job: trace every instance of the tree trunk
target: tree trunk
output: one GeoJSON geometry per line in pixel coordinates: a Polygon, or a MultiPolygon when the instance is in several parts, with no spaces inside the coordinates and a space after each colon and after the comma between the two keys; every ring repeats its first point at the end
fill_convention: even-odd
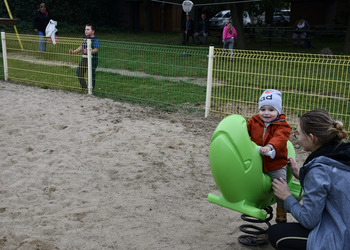
{"type": "Polygon", "coordinates": [[[265,7],[265,22],[267,26],[273,26],[273,18],[274,8],[271,4],[267,4],[265,7]]]}
{"type": "Polygon", "coordinates": [[[165,8],[165,4],[163,3],[161,3],[161,21],[160,19],[161,23],[161,32],[166,32],[166,21],[165,8]]]}
{"type": "Polygon", "coordinates": [[[149,32],[152,31],[152,9],[150,0],[143,0],[144,19],[144,30],[145,32],[149,32]]]}
{"type": "Polygon", "coordinates": [[[237,41],[235,41],[236,45],[235,47],[242,49],[244,49],[246,46],[246,40],[244,35],[243,22],[243,5],[241,4],[232,4],[230,9],[231,11],[232,22],[237,32],[237,41]]]}

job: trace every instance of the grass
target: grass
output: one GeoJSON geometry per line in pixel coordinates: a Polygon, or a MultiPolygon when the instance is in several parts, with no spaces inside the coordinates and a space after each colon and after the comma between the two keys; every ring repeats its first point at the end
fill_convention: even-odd
{"type": "Polygon", "coordinates": [[[151,78],[137,78],[130,76],[121,76],[117,74],[107,73],[99,73],[99,83],[98,88],[94,92],[95,95],[105,97],[126,101],[136,102],[146,104],[153,103],[157,103],[157,106],[169,106],[169,104],[176,106],[179,105],[184,105],[188,108],[194,108],[202,104],[205,96],[206,91],[205,87],[192,84],[163,80],[158,80],[151,78]]]}
{"type": "MultiPolygon", "coordinates": [[[[96,95],[113,98],[114,100],[117,95],[120,99],[139,100],[149,103],[150,102],[161,103],[165,101],[169,103],[176,105],[180,104],[191,103],[195,106],[201,104],[206,91],[205,87],[183,82],[169,81],[163,79],[159,80],[151,78],[128,76],[124,76],[119,74],[104,72],[98,72],[99,85],[95,92],[96,95]]],[[[17,82],[30,83],[44,88],[48,87],[53,88],[62,88],[66,90],[76,91],[80,91],[80,86],[77,81],[75,75],[75,69],[68,66],[51,66],[26,62],[14,59],[9,59],[9,71],[10,79],[17,82]]]]}
{"type": "Polygon", "coordinates": [[[119,42],[108,40],[100,40],[100,43],[103,44],[103,49],[99,55],[105,59],[99,62],[99,66],[102,67],[119,68],[134,71],[136,67],[138,71],[144,72],[153,75],[159,75],[184,76],[184,69],[191,67],[191,72],[190,76],[195,77],[205,77],[206,73],[201,66],[196,68],[195,65],[203,65],[207,63],[206,54],[209,52],[204,48],[193,50],[190,57],[179,57],[185,50],[181,47],[177,47],[162,45],[156,46],[144,43],[137,44],[128,42],[119,42]],[[171,74],[170,74],[169,69],[171,70],[171,74]]]}
{"type": "MultiPolygon", "coordinates": [[[[207,75],[207,63],[208,45],[200,45],[190,42],[189,46],[181,46],[182,33],[149,33],[113,32],[96,34],[103,46],[99,54],[100,59],[97,73],[98,86],[93,93],[97,96],[106,97],[117,100],[138,103],[144,105],[151,105],[171,111],[184,110],[198,111],[202,112],[206,94],[206,86],[192,83],[187,79],[172,80],[185,75],[189,78],[205,79],[207,75]],[[190,56],[182,56],[185,51],[190,51],[190,56]],[[145,75],[139,76],[140,71],[145,75]]],[[[294,56],[288,61],[273,58],[272,63],[268,56],[257,58],[238,58],[239,63],[222,65],[218,63],[214,66],[226,73],[215,77],[220,80],[233,79],[234,84],[216,87],[214,92],[224,94],[229,93],[230,98],[248,101],[260,95],[261,89],[270,87],[272,82],[281,89],[293,88],[294,93],[285,93],[286,105],[293,107],[303,104],[303,109],[309,109],[316,103],[324,107],[340,106],[345,107],[348,100],[324,98],[320,99],[310,93],[325,94],[339,96],[343,89],[348,88],[348,80],[335,86],[328,80],[330,72],[322,62],[313,62],[310,54],[310,68],[303,67],[296,70],[295,67],[303,56],[294,56]],[[312,70],[316,65],[320,66],[317,71],[312,70]],[[299,77],[296,73],[302,75],[306,74],[306,78],[299,77]]],[[[24,62],[19,60],[9,60],[9,72],[11,80],[19,82],[27,82],[47,88],[61,88],[73,91],[81,91],[75,75],[75,68],[80,56],[67,56],[67,46],[75,48],[79,46],[83,33],[60,33],[60,37],[72,37],[78,39],[69,43],[48,47],[48,53],[38,56],[36,37],[22,42],[26,49],[25,54],[47,61],[64,61],[74,66],[54,66],[24,62]]],[[[328,47],[334,52],[341,54],[344,38],[327,38],[314,41],[314,48],[308,49],[295,47],[290,44],[275,40],[270,47],[265,39],[257,37],[254,43],[249,40],[248,34],[243,34],[247,37],[246,51],[278,51],[308,54],[318,53],[321,48],[328,47]]],[[[209,36],[208,42],[221,49],[222,43],[218,37],[209,36]]],[[[335,65],[331,72],[336,72],[341,77],[348,74],[346,70],[341,72],[342,65],[335,65]]],[[[13,40],[8,47],[18,48],[18,40],[13,40]]]]}
{"type": "Polygon", "coordinates": [[[293,111],[294,114],[298,116],[308,110],[319,108],[323,108],[328,110],[334,114],[339,114],[341,119],[348,126],[350,123],[349,87],[350,77],[348,73],[349,69],[348,65],[336,64],[326,60],[321,62],[304,62],[300,63],[296,58],[281,62],[276,61],[260,63],[256,62],[259,58],[242,59],[235,59],[235,64],[228,64],[227,69],[223,69],[222,65],[218,65],[216,79],[220,79],[220,83],[212,89],[212,96],[218,98],[216,102],[231,103],[244,103],[249,104],[253,100],[257,100],[264,89],[271,88],[275,88],[283,91],[284,106],[293,111]],[[264,65],[264,69],[257,69],[260,65],[264,65]],[[226,74],[220,74],[219,70],[226,72],[226,74]],[[252,60],[252,63],[247,63],[247,60],[252,60]],[[240,66],[245,66],[243,71],[240,66]]]}
{"type": "MultiPolygon", "coordinates": [[[[250,40],[249,34],[244,33],[246,43],[244,48],[237,47],[237,43],[235,46],[236,49],[241,49],[265,51],[277,51],[284,52],[303,53],[318,54],[321,49],[328,48],[335,54],[342,55],[345,41],[345,37],[323,37],[315,38],[313,42],[313,47],[311,48],[294,47],[293,43],[291,39],[286,41],[282,40],[273,40],[270,47],[267,40],[268,39],[257,36],[254,42],[250,40]]],[[[157,33],[153,32],[149,33],[117,32],[111,33],[97,33],[96,36],[100,39],[116,41],[135,42],[140,42],[167,45],[176,45],[181,46],[182,34],[178,32],[166,33],[157,33]]],[[[216,36],[214,37],[209,35],[208,41],[207,45],[199,45],[190,41],[188,46],[193,47],[208,47],[208,44],[212,44],[216,47],[222,47],[222,43],[221,38],[216,36]]],[[[75,34],[78,37],[82,35],[75,34]]],[[[64,34],[68,36],[72,34],[64,34]]]]}
{"type": "MultiPolygon", "coordinates": [[[[144,105],[151,106],[172,111],[178,111],[203,112],[206,89],[205,85],[193,84],[192,82],[199,78],[206,80],[207,62],[207,48],[194,48],[190,56],[182,57],[183,47],[164,45],[155,46],[151,44],[141,43],[119,42],[100,39],[102,48],[99,54],[99,61],[97,77],[98,85],[94,91],[94,95],[127,102],[133,102],[144,105]]],[[[48,44],[46,53],[40,54],[37,48],[37,36],[22,36],[23,51],[21,50],[16,36],[7,35],[8,54],[17,55],[18,59],[12,58],[8,60],[10,81],[28,83],[45,88],[58,88],[73,91],[81,92],[80,86],[77,80],[75,70],[82,55],[68,55],[68,49],[80,46],[81,38],[72,40],[61,38],[60,42],[55,46],[48,44]]]]}
{"type": "Polygon", "coordinates": [[[73,72],[76,72],[70,67],[64,66],[60,67],[54,66],[49,66],[40,64],[30,63],[19,60],[12,59],[8,59],[9,71],[10,80],[17,82],[25,83],[29,83],[45,88],[49,87],[54,88],[69,90],[73,91],[80,90],[80,86],[76,80],[73,72]],[[46,74],[42,74],[43,71],[46,74]]]}

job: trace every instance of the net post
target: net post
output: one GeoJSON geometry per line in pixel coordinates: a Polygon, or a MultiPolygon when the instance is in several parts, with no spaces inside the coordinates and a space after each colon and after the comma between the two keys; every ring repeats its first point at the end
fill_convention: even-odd
{"type": "Polygon", "coordinates": [[[7,54],[6,41],[5,37],[5,33],[2,29],[1,33],[2,49],[3,58],[4,74],[4,80],[7,81],[8,79],[8,71],[7,54]]]}
{"type": "Polygon", "coordinates": [[[91,42],[91,38],[87,39],[87,49],[88,65],[88,94],[92,95],[92,53],[91,42]]]}
{"type": "Polygon", "coordinates": [[[208,68],[207,83],[206,97],[205,112],[205,118],[207,118],[209,116],[210,108],[211,95],[212,79],[213,64],[214,54],[214,46],[212,45],[209,46],[208,64],[208,68]]]}

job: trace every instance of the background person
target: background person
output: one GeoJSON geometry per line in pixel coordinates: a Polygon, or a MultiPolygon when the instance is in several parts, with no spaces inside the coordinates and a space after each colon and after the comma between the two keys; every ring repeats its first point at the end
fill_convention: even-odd
{"type": "Polygon", "coordinates": [[[234,40],[238,39],[237,38],[237,33],[235,29],[232,24],[232,20],[230,18],[227,22],[227,25],[224,27],[223,32],[222,39],[223,37],[223,49],[229,49],[231,54],[231,62],[233,59],[233,54],[234,40]]]}
{"type": "Polygon", "coordinates": [[[196,40],[198,44],[206,43],[207,42],[208,34],[209,22],[206,17],[206,15],[207,14],[203,13],[201,15],[201,20],[198,22],[196,32],[194,35],[194,37],[196,40]],[[199,36],[202,36],[202,34],[204,38],[203,43],[200,39],[199,36]]]}
{"type": "Polygon", "coordinates": [[[280,249],[349,249],[350,237],[350,218],[349,213],[350,201],[349,197],[350,183],[350,143],[342,141],[348,135],[343,127],[343,123],[339,121],[335,121],[327,111],[322,109],[317,109],[305,113],[299,120],[297,132],[297,138],[304,150],[311,152],[301,168],[299,169],[295,160],[290,158],[291,169],[295,178],[299,179],[304,192],[301,205],[292,195],[285,181],[274,179],[273,184],[274,194],[284,201],[284,206],[293,216],[300,223],[290,223],[274,225],[268,229],[268,237],[273,247],[280,249]]]}
{"type": "Polygon", "coordinates": [[[87,88],[86,82],[84,76],[87,70],[88,64],[87,57],[84,57],[84,55],[87,55],[87,39],[91,39],[91,43],[92,49],[91,54],[93,55],[92,60],[92,87],[94,90],[95,86],[95,79],[96,73],[95,73],[98,63],[98,62],[99,41],[95,36],[95,31],[96,29],[94,25],[90,24],[86,24],[85,29],[85,36],[81,44],[78,48],[74,50],[70,49],[68,54],[76,54],[82,52],[83,57],[82,58],[77,69],[76,73],[78,77],[79,82],[82,88],[85,89],[87,88]]]}
{"type": "Polygon", "coordinates": [[[298,44],[298,40],[300,40],[300,45],[304,48],[305,40],[310,29],[310,27],[307,21],[302,18],[301,18],[294,24],[293,29],[293,33],[292,37],[294,45],[295,46],[299,45],[298,44]]]}
{"type": "Polygon", "coordinates": [[[39,44],[40,52],[42,52],[46,51],[46,50],[45,29],[51,18],[50,14],[48,13],[47,8],[45,3],[41,3],[40,6],[40,7],[36,12],[34,16],[34,31],[38,33],[39,37],[39,44]]]}
{"type": "Polygon", "coordinates": [[[194,34],[194,23],[190,16],[191,15],[186,15],[186,20],[183,26],[183,39],[182,44],[188,44],[189,38],[191,36],[194,34]]]}

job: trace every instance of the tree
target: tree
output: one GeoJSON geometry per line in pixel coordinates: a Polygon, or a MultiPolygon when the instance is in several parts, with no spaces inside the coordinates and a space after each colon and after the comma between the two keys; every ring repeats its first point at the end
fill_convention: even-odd
{"type": "Polygon", "coordinates": [[[275,10],[277,10],[284,9],[284,8],[288,9],[290,4],[285,2],[284,0],[262,0],[261,5],[261,10],[265,12],[265,23],[272,26],[273,24],[273,14],[275,10]]]}
{"type": "Polygon", "coordinates": [[[231,8],[230,8],[233,26],[234,26],[237,32],[237,47],[244,49],[246,46],[246,40],[244,35],[243,22],[243,4],[238,3],[236,4],[231,4],[231,8]]]}
{"type": "Polygon", "coordinates": [[[152,31],[152,11],[151,4],[150,0],[143,0],[144,18],[144,30],[145,32],[149,32],[152,31]]]}

